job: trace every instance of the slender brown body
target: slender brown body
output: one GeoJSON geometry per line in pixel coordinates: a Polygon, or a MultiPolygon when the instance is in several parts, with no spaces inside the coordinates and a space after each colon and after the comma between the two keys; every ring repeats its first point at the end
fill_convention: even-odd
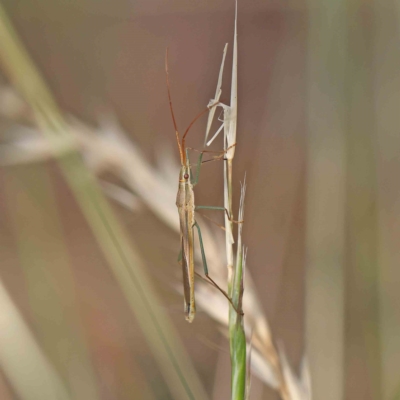
{"type": "Polygon", "coordinates": [[[169,104],[180,156],[181,166],[179,177],[179,184],[176,203],[178,210],[180,222],[182,257],[183,283],[184,287],[184,307],[185,317],[188,322],[192,322],[196,314],[194,291],[194,241],[193,228],[195,224],[195,219],[194,215],[195,211],[193,185],[191,179],[191,173],[189,161],[186,153],[185,140],[187,134],[194,123],[198,119],[210,109],[208,107],[196,116],[189,125],[182,137],[180,137],[173,110],[170,89],[168,70],[168,50],[167,48],[165,61],[166,75],[169,104]]]}
{"type": "Polygon", "coordinates": [[[180,222],[182,257],[183,283],[184,285],[184,307],[185,317],[188,322],[192,322],[194,318],[196,310],[195,307],[194,284],[194,242],[193,227],[195,223],[194,212],[195,212],[194,193],[190,177],[190,167],[183,165],[181,168],[179,178],[179,184],[176,202],[178,210],[180,222]]]}

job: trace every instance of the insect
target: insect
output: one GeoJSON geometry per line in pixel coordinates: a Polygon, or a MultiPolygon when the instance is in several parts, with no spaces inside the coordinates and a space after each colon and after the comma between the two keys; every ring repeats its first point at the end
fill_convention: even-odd
{"type": "MultiPolygon", "coordinates": [[[[181,259],[183,275],[184,297],[184,307],[185,317],[188,322],[192,322],[195,316],[196,311],[194,285],[194,277],[195,273],[194,264],[194,227],[197,228],[205,276],[211,284],[219,290],[228,300],[234,308],[232,301],[226,292],[218,286],[214,280],[209,276],[200,227],[195,219],[195,210],[200,208],[204,209],[227,210],[222,207],[213,207],[201,206],[196,208],[193,187],[197,184],[204,151],[200,152],[195,176],[192,175],[188,152],[188,148],[185,147],[185,139],[190,129],[197,120],[211,108],[219,104],[216,103],[208,107],[196,116],[190,124],[181,138],[179,134],[173,110],[170,89],[168,69],[168,49],[167,49],[165,62],[168,96],[171,114],[175,131],[180,158],[181,166],[179,174],[179,182],[176,203],[178,210],[180,223],[181,245],[181,259]]],[[[216,153],[225,153],[226,151],[216,153]]]]}

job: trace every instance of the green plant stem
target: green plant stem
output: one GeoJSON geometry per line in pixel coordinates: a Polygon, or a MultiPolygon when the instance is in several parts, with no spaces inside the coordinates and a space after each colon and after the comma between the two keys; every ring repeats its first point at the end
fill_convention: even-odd
{"type": "MultiPolygon", "coordinates": [[[[238,314],[232,306],[230,306],[229,317],[229,331],[230,343],[231,365],[231,400],[244,400],[246,392],[246,339],[243,324],[243,319],[242,315],[238,314]]],[[[227,246],[227,252],[232,252],[230,257],[228,256],[228,272],[230,267],[230,274],[228,284],[228,290],[236,309],[241,311],[242,307],[241,301],[243,293],[243,252],[241,235],[242,231],[242,224],[239,224],[238,233],[236,264],[233,271],[233,265],[229,266],[229,261],[231,258],[233,264],[233,245],[228,237],[226,240],[227,246]]],[[[228,209],[229,215],[233,215],[232,208],[232,178],[233,166],[232,159],[229,159],[225,168],[225,184],[227,185],[225,204],[228,209]]],[[[242,209],[238,218],[242,219],[242,209]]],[[[232,226],[232,220],[228,222],[232,226]]]]}
{"type": "MultiPolygon", "coordinates": [[[[244,400],[246,393],[246,339],[243,324],[243,316],[237,313],[231,305],[230,310],[230,325],[229,323],[230,341],[231,362],[232,370],[231,375],[232,383],[232,400],[244,400]]],[[[242,282],[242,273],[243,259],[242,254],[238,254],[238,256],[235,270],[232,294],[233,294],[232,300],[237,309],[241,310],[242,282]]]]}

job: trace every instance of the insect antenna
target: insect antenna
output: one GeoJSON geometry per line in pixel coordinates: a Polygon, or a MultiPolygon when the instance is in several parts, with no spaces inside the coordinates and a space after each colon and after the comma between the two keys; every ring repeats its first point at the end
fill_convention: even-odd
{"type": "MultiPolygon", "coordinates": [[[[183,150],[183,144],[182,146],[181,143],[177,126],[174,114],[171,96],[170,89],[169,75],[168,66],[168,47],[166,50],[165,65],[166,75],[166,79],[168,95],[170,110],[176,135],[177,142],[180,155],[181,162],[182,166],[186,164],[186,158],[185,154],[183,150]]],[[[182,139],[182,145],[184,142],[182,139]]]]}
{"type": "Polygon", "coordinates": [[[169,74],[168,67],[168,47],[166,51],[165,63],[166,77],[168,96],[171,114],[176,134],[176,137],[182,165],[186,165],[186,154],[184,150],[185,148],[185,140],[188,133],[190,129],[197,120],[204,114],[212,108],[218,105],[219,103],[218,101],[211,106],[209,106],[197,115],[192,121],[189,125],[184,134],[181,140],[180,139],[175,117],[174,113],[173,108],[170,90],[169,74]]]}

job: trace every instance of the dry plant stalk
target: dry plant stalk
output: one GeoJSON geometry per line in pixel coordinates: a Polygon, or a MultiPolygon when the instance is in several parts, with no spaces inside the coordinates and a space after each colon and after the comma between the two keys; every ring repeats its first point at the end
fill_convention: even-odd
{"type": "MultiPolygon", "coordinates": [[[[235,270],[234,267],[233,242],[233,220],[228,217],[233,215],[232,202],[233,183],[232,179],[233,167],[233,162],[236,146],[237,108],[237,4],[236,2],[235,16],[234,39],[230,106],[218,102],[220,98],[224,63],[228,44],[225,45],[216,91],[216,98],[211,100],[209,104],[215,104],[223,108],[224,114],[223,124],[211,140],[207,143],[208,145],[215,139],[222,127],[224,132],[223,142],[226,153],[226,158],[224,164],[224,206],[227,211],[225,218],[225,237],[228,279],[228,292],[236,309],[230,306],[229,315],[229,330],[231,365],[231,400],[241,400],[246,398],[247,379],[246,368],[247,359],[246,350],[246,337],[242,312],[243,300],[243,287],[245,262],[243,258],[242,239],[242,227],[244,211],[245,182],[242,189],[238,222],[238,239],[235,270]]],[[[206,143],[214,114],[214,112],[208,119],[205,141],[206,143]]]]}

